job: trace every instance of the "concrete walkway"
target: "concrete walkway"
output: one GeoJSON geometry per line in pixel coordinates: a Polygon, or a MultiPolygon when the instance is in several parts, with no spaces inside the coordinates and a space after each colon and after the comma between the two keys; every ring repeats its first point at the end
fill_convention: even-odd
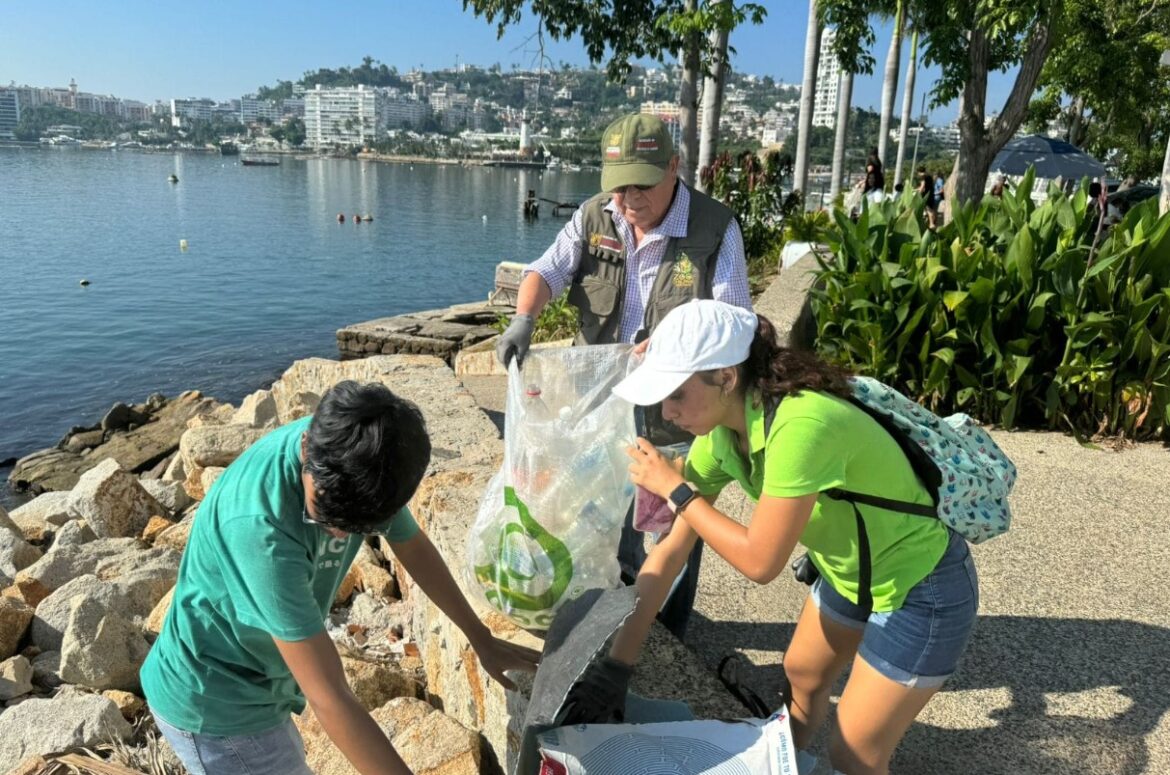
{"type": "MultiPolygon", "coordinates": [[[[1086,449],[1060,433],[995,433],[995,438],[1018,465],[1020,477],[1012,500],[1015,522],[1010,533],[974,549],[981,585],[980,618],[960,671],[927,706],[904,740],[892,764],[895,775],[973,774],[1160,775],[1170,772],[1170,482],[1170,452],[1158,445],[1140,445],[1118,453],[1086,449]]],[[[708,549],[704,558],[698,599],[686,641],[713,670],[727,653],[740,653],[752,663],[744,679],[764,697],[774,696],[780,687],[780,664],[808,589],[786,574],[767,586],[754,585],[708,549]]],[[[503,377],[467,377],[463,381],[492,418],[502,425],[503,377]]],[[[757,310],[779,322],[793,319],[794,288],[780,279],[757,302],[757,310]]],[[[752,504],[733,486],[721,496],[718,507],[743,523],[750,517],[752,504]]]]}

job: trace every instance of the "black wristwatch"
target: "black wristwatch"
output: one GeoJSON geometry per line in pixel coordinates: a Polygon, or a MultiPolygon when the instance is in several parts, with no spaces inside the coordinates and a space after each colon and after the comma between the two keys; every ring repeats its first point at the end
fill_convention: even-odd
{"type": "Polygon", "coordinates": [[[696,488],[691,484],[687,482],[683,482],[671,492],[668,498],[668,502],[673,513],[678,514],[696,498],[699,494],[696,488]]]}

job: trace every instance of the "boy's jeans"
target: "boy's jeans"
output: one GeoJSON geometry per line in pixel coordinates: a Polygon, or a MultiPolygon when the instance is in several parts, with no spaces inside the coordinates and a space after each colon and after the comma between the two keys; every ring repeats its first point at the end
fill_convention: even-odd
{"type": "Polygon", "coordinates": [[[154,715],[156,726],[175,752],[181,762],[191,775],[313,775],[306,763],[303,741],[291,718],[281,725],[256,734],[225,737],[192,733],[177,729],[158,716],[154,715]]]}

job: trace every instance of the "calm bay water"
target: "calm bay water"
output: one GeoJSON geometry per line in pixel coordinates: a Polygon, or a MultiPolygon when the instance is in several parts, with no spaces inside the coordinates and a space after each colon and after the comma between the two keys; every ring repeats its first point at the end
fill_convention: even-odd
{"type": "Polygon", "coordinates": [[[0,148],[0,461],[54,444],[71,425],[96,422],[115,401],[140,402],[155,390],[171,396],[190,388],[232,402],[271,382],[295,359],[312,356],[336,357],[335,331],[344,325],[378,317],[487,298],[497,261],[535,259],[565,222],[546,213],[530,224],[520,214],[527,188],[546,198],[578,202],[598,189],[598,174],[282,158],[280,167],[242,167],[236,159],[209,155],[0,148]],[[374,223],[352,224],[353,213],[374,214],[374,223]]]}

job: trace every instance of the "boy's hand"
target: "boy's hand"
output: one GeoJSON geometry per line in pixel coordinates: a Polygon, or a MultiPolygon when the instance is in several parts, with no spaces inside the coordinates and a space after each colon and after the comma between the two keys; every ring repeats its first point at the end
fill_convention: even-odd
{"type": "Polygon", "coordinates": [[[515,690],[515,684],[505,676],[505,671],[515,669],[530,672],[536,671],[541,655],[535,650],[494,637],[489,634],[483,640],[472,644],[480,662],[489,675],[506,689],[515,690]]]}

